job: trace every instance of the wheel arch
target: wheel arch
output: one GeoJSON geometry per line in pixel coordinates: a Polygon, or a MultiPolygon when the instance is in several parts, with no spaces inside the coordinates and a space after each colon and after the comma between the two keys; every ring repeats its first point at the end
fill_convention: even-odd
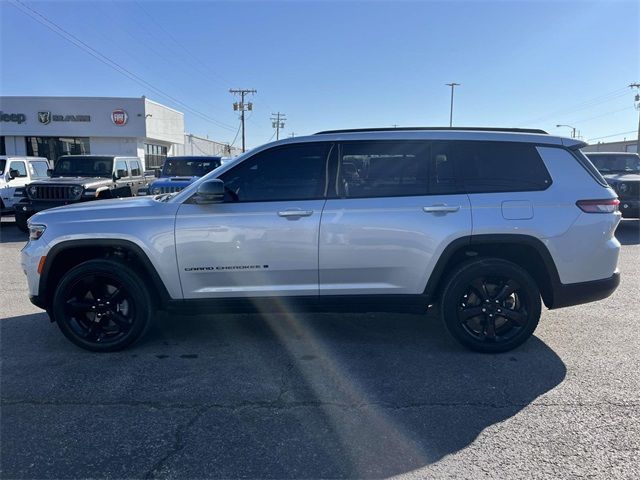
{"type": "Polygon", "coordinates": [[[58,284],[63,275],[72,268],[88,260],[100,258],[107,259],[118,259],[127,261],[144,280],[149,282],[148,285],[160,300],[160,304],[163,308],[170,300],[170,296],[156,269],[143,249],[132,241],[117,239],[83,239],[63,241],[53,246],[47,253],[46,260],[40,277],[38,295],[45,308],[50,308],[55,288],[51,287],[58,284]]]}
{"type": "Polygon", "coordinates": [[[446,247],[437,262],[430,276],[425,288],[424,293],[431,302],[438,298],[450,271],[456,266],[465,261],[475,258],[489,257],[503,259],[516,264],[525,269],[535,280],[540,290],[543,301],[548,308],[554,308],[554,292],[560,283],[558,272],[554,261],[549,251],[542,241],[533,236],[521,234],[483,234],[462,237],[455,240],[446,247]]]}

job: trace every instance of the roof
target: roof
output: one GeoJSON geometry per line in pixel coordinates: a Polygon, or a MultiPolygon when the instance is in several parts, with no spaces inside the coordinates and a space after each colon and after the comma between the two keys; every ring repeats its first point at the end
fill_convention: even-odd
{"type": "Polygon", "coordinates": [[[539,129],[507,128],[495,127],[398,127],[384,127],[382,128],[369,128],[353,129],[331,130],[318,132],[314,135],[342,133],[380,132],[387,131],[471,131],[498,132],[532,133],[535,134],[549,134],[546,131],[539,129]]]}

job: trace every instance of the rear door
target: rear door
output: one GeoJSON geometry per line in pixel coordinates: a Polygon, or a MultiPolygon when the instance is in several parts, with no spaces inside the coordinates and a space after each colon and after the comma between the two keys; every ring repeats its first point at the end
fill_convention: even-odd
{"type": "Polygon", "coordinates": [[[319,281],[320,295],[395,294],[418,294],[424,291],[428,278],[444,248],[454,239],[471,233],[471,216],[468,196],[460,191],[456,182],[453,163],[446,143],[420,141],[362,141],[339,144],[335,187],[332,186],[333,198],[327,200],[322,217],[319,246],[319,281]]]}

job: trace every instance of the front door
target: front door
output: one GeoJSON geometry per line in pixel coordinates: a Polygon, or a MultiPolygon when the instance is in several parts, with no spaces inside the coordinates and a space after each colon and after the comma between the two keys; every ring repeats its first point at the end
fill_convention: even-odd
{"type": "Polygon", "coordinates": [[[332,145],[320,142],[276,147],[259,152],[218,176],[225,184],[225,200],[219,204],[200,205],[186,201],[179,209],[176,220],[175,234],[180,276],[185,299],[243,296],[294,296],[318,294],[318,237],[321,214],[325,202],[328,157],[332,145]]]}

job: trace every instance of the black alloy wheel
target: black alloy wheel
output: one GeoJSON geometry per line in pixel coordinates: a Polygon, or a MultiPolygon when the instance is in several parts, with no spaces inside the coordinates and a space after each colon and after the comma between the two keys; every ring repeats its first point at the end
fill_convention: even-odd
{"type": "Polygon", "coordinates": [[[527,272],[513,263],[498,259],[481,259],[463,265],[452,274],[443,295],[442,306],[445,323],[449,332],[464,345],[475,350],[487,352],[497,352],[506,351],[516,347],[528,339],[536,328],[541,313],[541,303],[539,290],[535,282],[527,272]]]}
{"type": "Polygon", "coordinates": [[[53,310],[54,318],[67,338],[80,347],[94,351],[112,351],[121,349],[132,343],[144,333],[149,326],[152,309],[151,300],[143,281],[128,267],[123,263],[111,260],[91,260],[75,267],[64,276],[54,295],[53,310]]]}

